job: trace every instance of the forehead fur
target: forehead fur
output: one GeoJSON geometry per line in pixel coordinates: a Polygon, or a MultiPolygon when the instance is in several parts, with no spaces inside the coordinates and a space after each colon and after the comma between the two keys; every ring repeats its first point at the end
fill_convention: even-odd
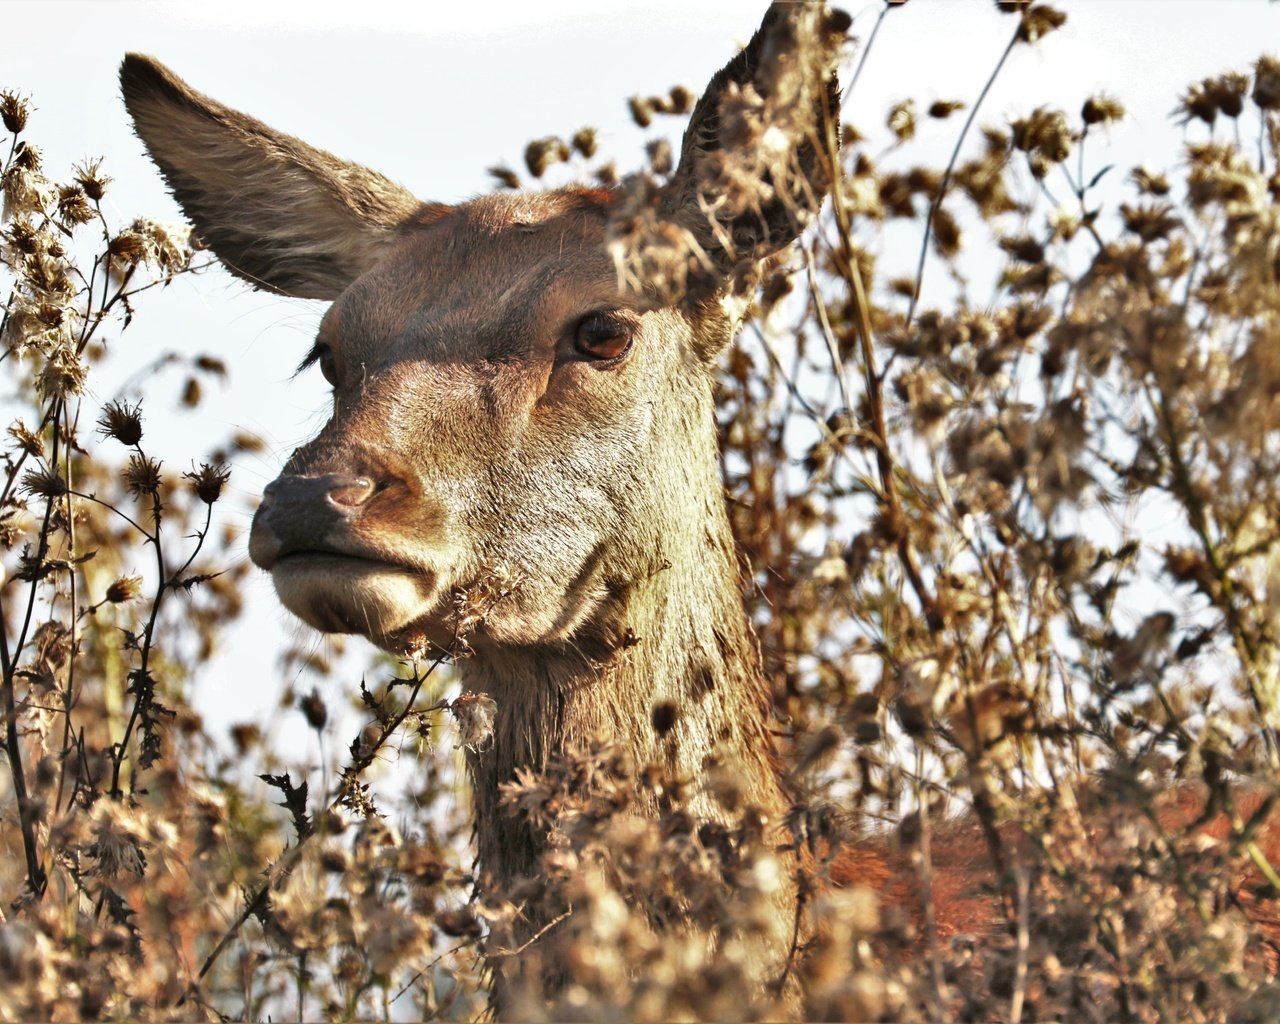
{"type": "Polygon", "coordinates": [[[534,227],[552,221],[574,220],[583,228],[604,226],[619,194],[614,190],[580,187],[569,187],[539,192],[513,192],[484,195],[457,206],[426,205],[411,222],[411,226],[424,227],[447,222],[493,233],[516,227],[534,227]]]}

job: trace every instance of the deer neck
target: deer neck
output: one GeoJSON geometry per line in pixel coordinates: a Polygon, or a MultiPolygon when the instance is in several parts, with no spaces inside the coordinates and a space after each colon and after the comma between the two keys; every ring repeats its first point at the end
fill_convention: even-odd
{"type": "MultiPolygon", "coordinates": [[[[773,762],[757,648],[742,606],[737,556],[716,481],[709,506],[656,533],[644,559],[628,558],[621,561],[640,568],[600,582],[608,596],[569,642],[544,647],[483,651],[463,662],[466,685],[493,697],[498,705],[492,744],[470,755],[480,868],[502,885],[530,872],[546,840],[501,803],[500,785],[512,781],[520,769],[542,770],[558,755],[608,744],[622,751],[637,772],[653,766],[658,777],[679,782],[680,805],[696,817],[729,818],[709,779],[729,779],[738,787],[742,805],[754,805],[776,824],[784,806],[773,762]]],[[[657,815],[664,800],[656,791],[640,797],[641,811],[657,815]]]]}

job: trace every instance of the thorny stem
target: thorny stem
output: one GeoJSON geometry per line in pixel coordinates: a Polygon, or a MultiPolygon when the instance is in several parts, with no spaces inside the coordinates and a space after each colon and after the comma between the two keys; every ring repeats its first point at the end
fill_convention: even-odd
{"type": "MultiPolygon", "coordinates": [[[[5,644],[3,670],[6,729],[5,743],[19,814],[29,887],[37,898],[42,897],[47,885],[47,876],[41,864],[34,830],[35,810],[28,794],[17,731],[16,675],[33,617],[36,594],[40,581],[40,573],[32,572],[26,610],[16,644],[11,653],[5,644]]],[[[47,556],[54,500],[48,499],[46,505],[33,566],[39,567],[47,556]]],[[[56,467],[59,457],[60,438],[58,424],[63,402],[58,397],[51,404],[46,420],[54,423],[51,461],[56,467]]]]}
{"type": "Polygon", "coordinates": [[[121,739],[112,753],[112,775],[110,795],[117,799],[123,795],[119,787],[121,769],[128,750],[131,735],[144,706],[150,703],[154,684],[148,681],[149,661],[158,614],[169,585],[166,574],[161,535],[162,506],[158,492],[152,495],[154,534],[149,537],[155,548],[157,568],[157,590],[143,638],[139,667],[136,671],[136,690],[130,715],[121,739]]]}
{"type": "MultiPolygon", "coordinates": [[[[59,766],[59,781],[53,805],[55,812],[61,807],[73,730],[71,713],[74,700],[75,686],[75,669],[78,640],[78,620],[76,616],[71,616],[70,656],[68,661],[66,685],[63,694],[64,729],[59,766]]],[[[70,455],[64,459],[64,481],[68,494],[66,499],[68,510],[67,523],[68,543],[72,564],[75,565],[76,549],[75,516],[71,506],[72,471],[70,455]]],[[[70,577],[70,599],[72,609],[76,607],[77,573],[71,572],[70,577]]],[[[64,404],[63,415],[64,430],[69,440],[72,436],[72,426],[68,410],[64,404]]]]}

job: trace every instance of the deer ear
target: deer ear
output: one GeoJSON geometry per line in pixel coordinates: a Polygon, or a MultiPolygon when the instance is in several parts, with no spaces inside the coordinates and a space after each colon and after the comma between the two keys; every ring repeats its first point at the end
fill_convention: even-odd
{"type": "Polygon", "coordinates": [[[722,273],[745,270],[793,241],[818,210],[830,186],[838,122],[839,87],[835,67],[850,20],[844,12],[828,10],[824,3],[774,2],[748,45],[714,76],[695,108],[683,138],[679,164],[661,195],[659,213],[690,233],[704,255],[722,273]]]}
{"type": "Polygon", "coordinates": [[[124,100],[138,133],[200,237],[234,273],[258,287],[297,297],[332,299],[379,259],[398,236],[399,228],[423,210],[423,204],[400,186],[371,170],[341,160],[199,94],[161,64],[145,55],[129,54],[119,70],[124,100]]]}

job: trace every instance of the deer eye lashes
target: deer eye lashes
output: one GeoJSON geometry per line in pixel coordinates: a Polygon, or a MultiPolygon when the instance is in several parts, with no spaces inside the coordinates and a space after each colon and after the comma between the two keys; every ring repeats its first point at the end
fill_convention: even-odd
{"type": "Polygon", "coordinates": [[[317,363],[325,379],[332,385],[336,385],[337,381],[336,364],[332,348],[328,345],[317,341],[298,366],[294,373],[301,373],[317,363]]]}

